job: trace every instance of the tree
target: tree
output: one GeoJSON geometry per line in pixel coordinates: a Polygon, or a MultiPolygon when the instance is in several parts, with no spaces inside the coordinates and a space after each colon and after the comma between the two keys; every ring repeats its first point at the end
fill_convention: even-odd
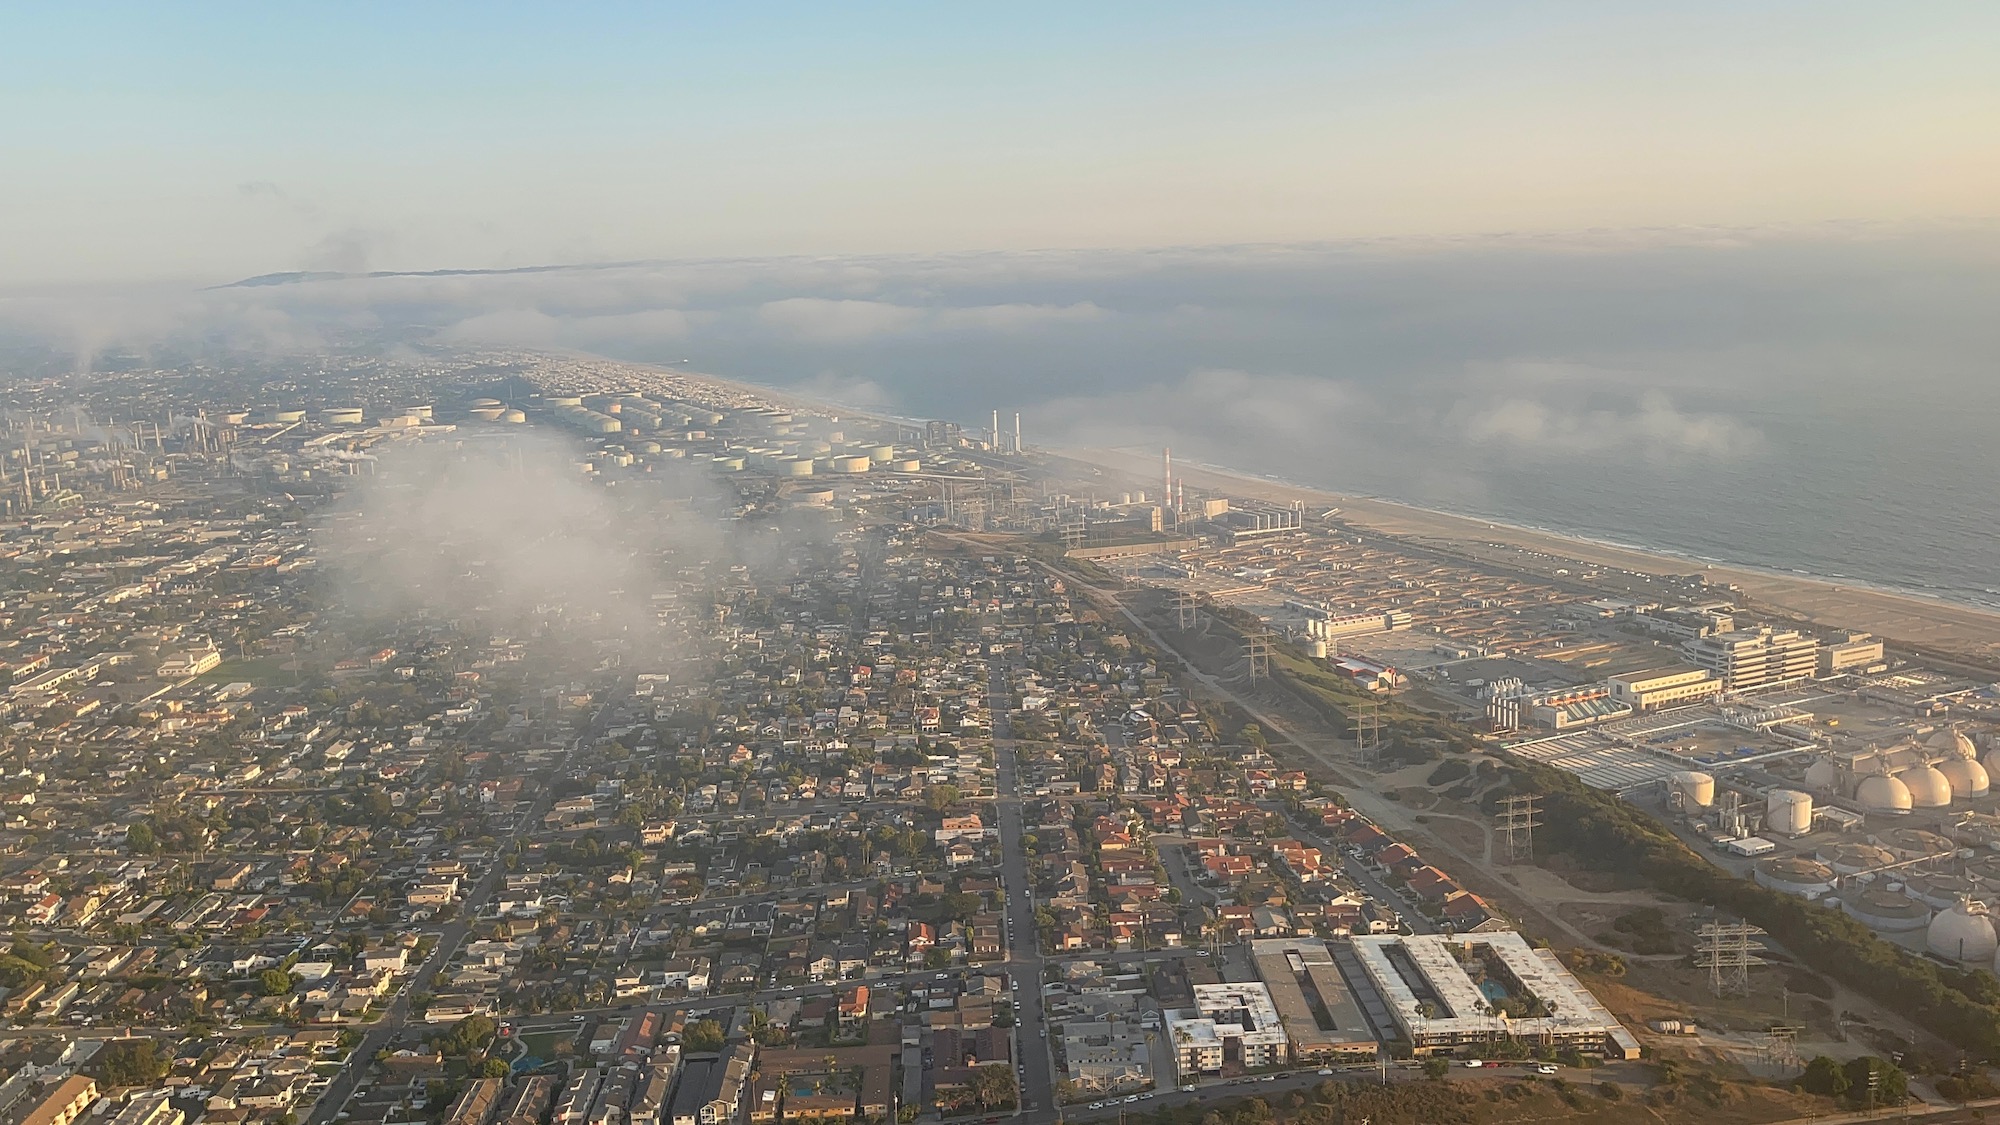
{"type": "Polygon", "coordinates": [[[153,853],[159,849],[153,827],[147,821],[136,821],[128,827],[127,840],[128,850],[135,855],[147,855],[153,853]]]}
{"type": "Polygon", "coordinates": [[[1890,1062],[1875,1056],[1864,1056],[1849,1061],[1844,1068],[1849,1084],[1848,1095],[1850,1102],[1868,1108],[1901,1105],[1907,1098],[1907,1076],[1890,1062]]]}
{"type": "Polygon", "coordinates": [[[1437,1057],[1432,1057],[1425,1059],[1422,1065],[1423,1072],[1427,1078],[1436,1079],[1443,1079],[1449,1073],[1449,1064],[1447,1060],[1437,1057]]]}
{"type": "Polygon", "coordinates": [[[262,971],[259,978],[262,992],[264,996],[280,996],[289,994],[294,986],[294,979],[290,973],[280,968],[273,968],[262,971]]]}
{"type": "Polygon", "coordinates": [[[716,1020],[704,1019],[695,1022],[687,1027],[683,1034],[683,1044],[689,1053],[719,1051],[724,1044],[724,1030],[716,1020]]]}
{"type": "Polygon", "coordinates": [[[956,804],[961,800],[961,792],[957,786],[949,784],[942,784],[928,787],[925,796],[926,802],[933,811],[938,811],[956,804]]]}
{"type": "Polygon", "coordinates": [[[484,1077],[493,1078],[506,1078],[512,1069],[506,1060],[498,1058],[489,1058],[484,1061],[481,1071],[484,1077]]]}
{"type": "Polygon", "coordinates": [[[166,1075],[170,1060],[161,1054],[156,1041],[148,1039],[127,1039],[118,1042],[104,1049],[97,1058],[107,1084],[115,1086],[145,1085],[157,1081],[166,1075]]]}
{"type": "Polygon", "coordinates": [[[1795,1084],[1807,1092],[1828,1097],[1839,1097],[1849,1090],[1851,1081],[1839,1062],[1825,1055],[1813,1057],[1795,1084]]]}

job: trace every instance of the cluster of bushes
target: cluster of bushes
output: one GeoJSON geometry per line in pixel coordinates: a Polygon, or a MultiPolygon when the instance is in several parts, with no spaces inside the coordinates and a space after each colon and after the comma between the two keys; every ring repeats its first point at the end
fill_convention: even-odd
{"type": "Polygon", "coordinates": [[[2000,1057],[2000,982],[1983,972],[1956,970],[1921,959],[1885,941],[1851,917],[1800,898],[1774,891],[1727,873],[1702,858],[1653,817],[1558,770],[1530,763],[1516,764],[1517,787],[1543,793],[1544,829],[1536,837],[1537,850],[1560,853],[1589,869],[1634,871],[1664,893],[1709,905],[1761,927],[1811,968],[1867,995],[1921,1027],[1982,1058],[2000,1057]]]}
{"type": "Polygon", "coordinates": [[[1826,1056],[1818,1056],[1811,1060],[1794,1084],[1799,1090],[1823,1096],[1842,1099],[1857,1107],[1868,1108],[1901,1105],[1907,1098],[1907,1076],[1898,1068],[1884,1059],[1872,1056],[1859,1057],[1842,1064],[1826,1056]]]}

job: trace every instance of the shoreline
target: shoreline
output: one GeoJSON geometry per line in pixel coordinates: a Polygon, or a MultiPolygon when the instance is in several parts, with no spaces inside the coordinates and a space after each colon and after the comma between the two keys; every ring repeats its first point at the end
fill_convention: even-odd
{"type": "MultiPolygon", "coordinates": [[[[1864,631],[1903,647],[1990,664],[2000,663],[2000,611],[1852,580],[1836,580],[1673,554],[1668,550],[1611,543],[1581,534],[1520,525],[1500,519],[1451,513],[1394,500],[1354,495],[1270,478],[1207,463],[1182,462],[1175,475],[1197,485],[1260,499],[1340,508],[1344,520],[1380,534],[1465,548],[1494,544],[1540,552],[1582,564],[1608,566],[1657,577],[1698,573],[1737,588],[1757,605],[1822,629],[1864,631]]],[[[764,397],[780,405],[826,411],[904,426],[915,422],[874,410],[831,403],[789,389],[658,364],[608,360],[764,397]]],[[[1148,456],[1088,449],[1044,449],[1050,454],[1150,483],[1159,466],[1148,456]]]]}
{"type": "MultiPolygon", "coordinates": [[[[1839,581],[1676,555],[1666,551],[1605,542],[1585,536],[1425,508],[1399,501],[1359,496],[1272,479],[1204,463],[1176,465],[1176,476],[1191,483],[1266,500],[1340,508],[1344,521],[1385,535],[1470,547],[1492,544],[1541,552],[1568,560],[1659,576],[1699,573],[1737,588],[1757,604],[1823,628],[1865,631],[1895,643],[1982,661],[2000,660],[2000,611],[1854,581],[1839,581]]],[[[1063,449],[1050,452],[1144,481],[1159,468],[1149,457],[1091,449],[1063,449]]]]}

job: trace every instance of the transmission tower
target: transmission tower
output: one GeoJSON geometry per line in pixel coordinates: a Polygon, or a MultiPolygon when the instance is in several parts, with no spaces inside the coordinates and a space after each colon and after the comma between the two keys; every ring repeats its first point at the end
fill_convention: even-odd
{"type": "Polygon", "coordinates": [[[1533,829],[1541,825],[1538,795],[1514,795],[1502,798],[1498,829],[1505,841],[1510,862],[1519,862],[1533,857],[1533,829]]]}
{"type": "Polygon", "coordinates": [[[1066,549],[1073,550],[1082,544],[1087,539],[1087,527],[1083,522],[1077,521],[1064,524],[1060,529],[1059,533],[1066,549]]]}
{"type": "Polygon", "coordinates": [[[1179,592],[1174,596],[1173,605],[1176,615],[1178,631],[1188,632],[1197,620],[1198,598],[1193,593],[1179,592]]]}
{"type": "Polygon", "coordinates": [[[1246,640],[1245,653],[1248,660],[1250,681],[1253,685],[1269,677],[1269,664],[1272,651],[1270,634],[1259,634],[1246,640]]]}
{"type": "Polygon", "coordinates": [[[1765,933],[1761,929],[1743,922],[1726,923],[1712,922],[1704,924],[1698,932],[1697,955],[1700,963],[1709,969],[1712,994],[1716,996],[1748,996],[1750,992],[1749,968],[1766,963],[1753,951],[1757,948],[1752,939],[1765,933]]]}
{"type": "Polygon", "coordinates": [[[1356,703],[1352,715],[1357,754],[1365,765],[1374,765],[1382,744],[1382,728],[1381,705],[1373,700],[1356,703]]]}

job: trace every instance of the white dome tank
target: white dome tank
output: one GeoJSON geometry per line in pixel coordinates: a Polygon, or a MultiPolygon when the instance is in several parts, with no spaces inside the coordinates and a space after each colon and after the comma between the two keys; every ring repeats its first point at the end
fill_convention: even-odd
{"type": "Polygon", "coordinates": [[[1713,805],[1715,796],[1715,778],[1708,773],[1697,771],[1677,771],[1671,775],[1670,779],[1674,792],[1680,797],[1683,807],[1707,808],[1713,805]]]}
{"type": "Polygon", "coordinates": [[[1835,790],[1839,783],[1839,768],[1829,757],[1821,757],[1813,762],[1806,770],[1804,782],[1809,789],[1821,792],[1830,792],[1835,790]]]}
{"type": "Polygon", "coordinates": [[[1981,762],[1990,777],[2000,773],[2000,745],[1996,745],[1988,751],[1981,762]]]}
{"type": "Polygon", "coordinates": [[[1975,757],[1951,757],[1939,764],[1937,770],[1947,778],[1954,798],[1965,798],[1985,795],[1990,787],[1990,774],[1975,757]]]}
{"type": "Polygon", "coordinates": [[[1904,771],[1895,777],[1905,785],[1910,794],[1913,808],[1939,808],[1948,806],[1952,798],[1952,786],[1947,777],[1934,766],[1926,764],[1904,771]]]}
{"type": "Polygon", "coordinates": [[[1871,811],[1884,812],[1909,812],[1913,805],[1913,797],[1909,788],[1898,778],[1877,773],[1863,779],[1857,790],[1857,799],[1871,811]]]}
{"type": "Polygon", "coordinates": [[[1956,758],[1967,759],[1977,759],[1977,753],[1971,739],[1962,731],[1949,727],[1937,729],[1925,743],[1928,749],[1956,758]]]}
{"type": "Polygon", "coordinates": [[[1927,935],[1927,943],[1931,951],[1939,956],[1967,963],[1990,961],[2000,949],[2000,941],[1985,903],[1969,899],[1960,901],[1949,909],[1939,912],[1930,923],[1927,935]]]}
{"type": "Polygon", "coordinates": [[[1767,801],[1766,821],[1770,830],[1789,836],[1802,836],[1810,831],[1813,818],[1813,803],[1810,795],[1795,790],[1777,789],[1769,793],[1767,801]]]}

